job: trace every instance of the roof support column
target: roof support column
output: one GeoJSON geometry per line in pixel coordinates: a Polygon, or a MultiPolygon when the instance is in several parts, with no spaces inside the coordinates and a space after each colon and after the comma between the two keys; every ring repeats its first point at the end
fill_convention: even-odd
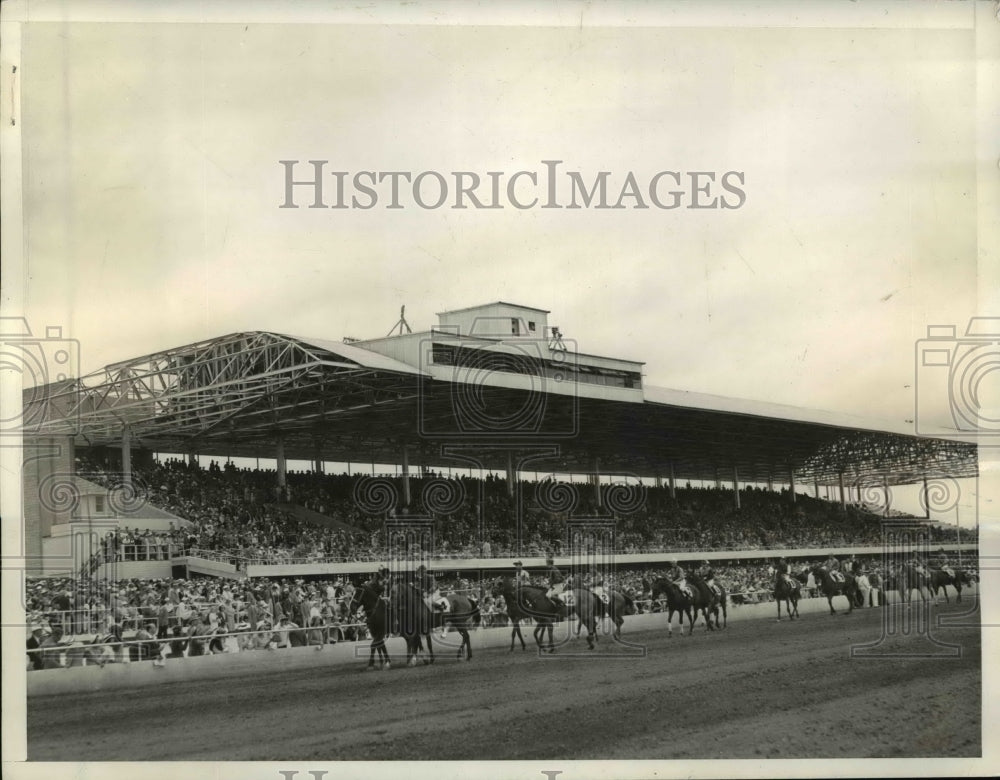
{"type": "Polygon", "coordinates": [[[721,478],[720,478],[718,466],[715,466],[715,483],[716,489],[721,490],[722,487],[721,478]]]}
{"type": "Polygon", "coordinates": [[[796,501],[796,490],[794,469],[791,467],[789,467],[790,489],[790,494],[791,502],[793,505],[796,501]]]}
{"type": "Polygon", "coordinates": [[[883,514],[884,517],[888,517],[889,513],[891,500],[891,496],[888,484],[887,477],[883,476],[883,485],[885,500],[885,504],[883,514]]]}
{"type": "Polygon", "coordinates": [[[122,476],[124,484],[128,485],[132,484],[131,440],[131,432],[129,424],[124,424],[122,428],[121,453],[122,476]]]}
{"type": "Polygon", "coordinates": [[[819,484],[818,479],[814,479],[814,493],[816,499],[820,499],[820,488],[819,484]]]}
{"type": "Polygon", "coordinates": [[[595,504],[598,508],[602,508],[602,501],[600,481],[600,465],[599,460],[595,455],[593,462],[593,476],[594,498],[595,504]]]}
{"type": "Polygon", "coordinates": [[[922,480],[923,483],[922,502],[925,508],[926,513],[925,518],[929,520],[930,518],[930,511],[929,490],[926,476],[924,476],[922,480]]]}
{"type": "Polygon", "coordinates": [[[324,463],[322,449],[318,440],[314,444],[314,473],[318,475],[324,473],[324,463]]]}
{"type": "Polygon", "coordinates": [[[286,470],[286,461],[283,437],[279,434],[277,438],[275,455],[276,459],[277,481],[277,489],[280,500],[285,500],[286,494],[287,475],[286,470]]]}
{"type": "Polygon", "coordinates": [[[411,490],[409,474],[408,446],[404,443],[402,447],[402,486],[403,506],[409,508],[411,501],[411,490]]]}
{"type": "Polygon", "coordinates": [[[738,468],[735,464],[733,467],[733,477],[734,499],[734,507],[736,510],[740,510],[741,506],[739,486],[739,481],[738,468]]]}
{"type": "Polygon", "coordinates": [[[773,473],[769,471],[767,482],[767,488],[769,492],[773,492],[773,473]]]}
{"type": "Polygon", "coordinates": [[[512,451],[507,451],[507,458],[506,472],[507,478],[507,492],[509,497],[513,498],[515,491],[515,481],[516,475],[514,470],[513,457],[512,451]]]}
{"type": "Polygon", "coordinates": [[[657,474],[655,477],[655,485],[658,489],[662,489],[663,485],[663,480],[661,475],[657,474]]]}
{"type": "Polygon", "coordinates": [[[838,475],[839,485],[840,501],[842,510],[846,513],[847,509],[847,505],[846,501],[845,492],[844,475],[842,471],[838,475]]]}
{"type": "Polygon", "coordinates": [[[670,460],[669,467],[669,485],[670,495],[672,499],[676,499],[676,488],[675,479],[674,462],[670,460]]]}

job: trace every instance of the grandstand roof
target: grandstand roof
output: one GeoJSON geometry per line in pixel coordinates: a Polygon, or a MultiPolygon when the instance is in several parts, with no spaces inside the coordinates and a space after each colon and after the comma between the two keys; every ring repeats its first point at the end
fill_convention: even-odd
{"type": "Polygon", "coordinates": [[[442,381],[407,363],[351,344],[258,331],[231,334],[113,364],[80,379],[25,392],[27,428],[39,435],[72,434],[79,445],[118,445],[127,424],[134,447],[221,456],[273,457],[280,438],[288,459],[397,463],[406,442],[411,465],[504,468],[511,449],[523,471],[589,473],[597,457],[601,472],[668,477],[672,466],[676,480],[732,480],[734,466],[741,481],[787,481],[788,469],[795,468],[796,479],[836,485],[842,473],[846,484],[910,483],[924,478],[976,476],[978,468],[974,444],[911,435],[899,427],[838,414],[659,388],[605,396],[588,392],[550,392],[521,375],[522,382],[442,381]]]}

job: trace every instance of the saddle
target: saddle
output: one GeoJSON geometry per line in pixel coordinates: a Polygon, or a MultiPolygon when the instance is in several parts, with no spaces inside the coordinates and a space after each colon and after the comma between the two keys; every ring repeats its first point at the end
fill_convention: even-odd
{"type": "Polygon", "coordinates": [[[562,593],[556,594],[556,598],[561,600],[567,607],[571,607],[575,606],[575,594],[571,591],[563,591],[562,593]]]}
{"type": "Polygon", "coordinates": [[[711,590],[717,597],[721,599],[722,595],[722,589],[717,583],[713,582],[709,586],[711,590]]]}
{"type": "Polygon", "coordinates": [[[426,595],[424,599],[425,603],[430,609],[445,613],[450,612],[451,608],[449,600],[445,597],[441,595],[439,591],[434,591],[436,592],[426,595]]]}
{"type": "Polygon", "coordinates": [[[843,573],[838,571],[830,571],[829,575],[832,581],[841,584],[845,582],[845,577],[843,573]]]}

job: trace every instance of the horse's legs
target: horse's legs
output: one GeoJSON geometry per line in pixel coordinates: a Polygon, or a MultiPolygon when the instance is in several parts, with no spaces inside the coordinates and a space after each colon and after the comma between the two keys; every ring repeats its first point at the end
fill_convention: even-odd
{"type": "Polygon", "coordinates": [[[836,612],[833,606],[832,601],[832,593],[831,593],[827,595],[830,612],[831,615],[836,613],[834,612],[836,612]]]}

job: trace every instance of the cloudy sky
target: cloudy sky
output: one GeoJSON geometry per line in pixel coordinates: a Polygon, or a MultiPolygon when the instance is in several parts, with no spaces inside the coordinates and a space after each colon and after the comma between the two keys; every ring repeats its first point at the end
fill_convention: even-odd
{"type": "Polygon", "coordinates": [[[647,384],[886,418],[898,425],[913,417],[914,345],[931,323],[963,326],[977,310],[974,35],[970,29],[922,28],[896,14],[867,29],[850,27],[850,16],[817,28],[604,26],[581,19],[563,26],[240,23],[33,23],[22,31],[21,105],[24,146],[24,308],[35,330],[55,324],[80,342],[83,369],[237,330],[268,330],[336,339],[385,335],[404,303],[413,329],[427,329],[439,311],[500,299],[553,310],[549,318],[585,351],[646,361],[647,384]],[[284,209],[284,160],[328,160],[328,171],[540,172],[551,158],[588,179],[607,170],[613,193],[631,170],[642,184],[659,171],[742,171],[747,202],[739,209],[420,209],[409,199],[404,209],[375,209],[284,209]]]}

